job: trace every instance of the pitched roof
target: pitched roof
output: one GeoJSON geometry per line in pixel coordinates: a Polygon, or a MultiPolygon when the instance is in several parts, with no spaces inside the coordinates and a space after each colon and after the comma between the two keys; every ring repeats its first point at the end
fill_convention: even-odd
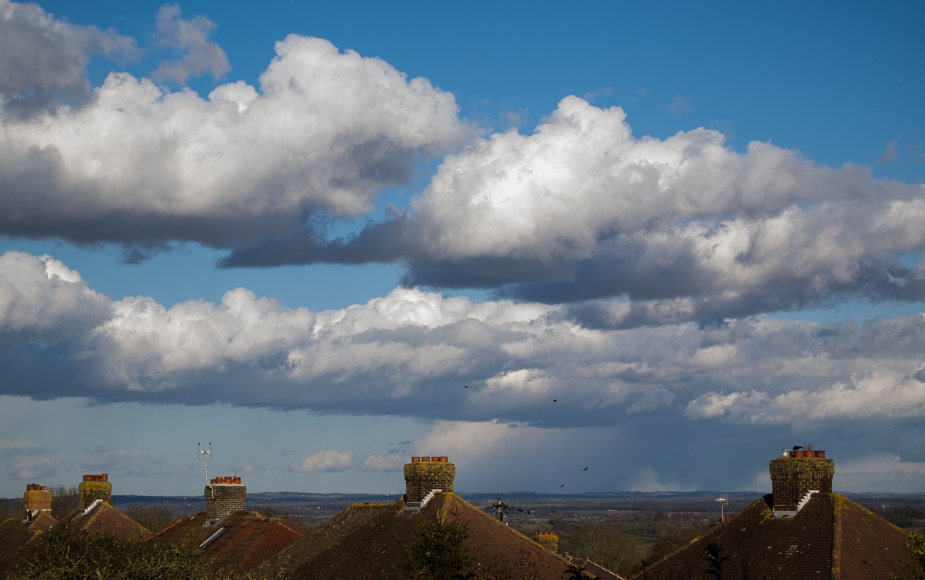
{"type": "MultiPolygon", "coordinates": [[[[469,531],[468,547],[479,568],[484,571],[490,566],[493,575],[498,577],[544,580],[573,578],[575,567],[562,557],[542,547],[537,543],[488,515],[451,492],[438,493],[418,512],[404,512],[405,503],[403,497],[390,504],[356,504],[345,510],[261,567],[260,572],[268,576],[302,580],[327,578],[382,579],[379,564],[389,573],[399,575],[401,556],[398,539],[408,545],[413,543],[419,517],[435,522],[441,509],[448,520],[467,524],[469,531]]],[[[619,578],[612,574],[604,578],[619,578]]]]}
{"type": "Polygon", "coordinates": [[[97,533],[116,537],[122,540],[135,542],[142,541],[150,536],[151,532],[103,500],[83,510],[76,510],[60,520],[55,527],[56,532],[69,534],[84,531],[92,535],[97,533]]]}
{"type": "Polygon", "coordinates": [[[727,558],[722,564],[723,573],[732,576],[764,579],[827,578],[842,580],[889,579],[891,574],[912,578],[916,562],[904,545],[908,540],[903,531],[841,495],[818,493],[792,518],[772,518],[772,495],[767,495],[735,514],[702,536],[636,575],[633,579],[716,578],[706,572],[709,568],[707,547],[716,544],[718,559],[727,558]]]}
{"type": "Polygon", "coordinates": [[[45,532],[46,532],[58,522],[48,512],[41,511],[29,522],[16,518],[11,518],[0,522],[0,577],[4,577],[6,573],[11,567],[22,548],[30,546],[45,532]]]}
{"type": "Polygon", "coordinates": [[[237,511],[228,515],[215,526],[206,527],[206,512],[184,517],[152,536],[148,541],[163,544],[181,544],[192,549],[201,549],[204,556],[212,560],[212,568],[223,570],[226,575],[245,573],[255,568],[305,536],[306,532],[278,518],[268,518],[257,512],[237,511]]]}

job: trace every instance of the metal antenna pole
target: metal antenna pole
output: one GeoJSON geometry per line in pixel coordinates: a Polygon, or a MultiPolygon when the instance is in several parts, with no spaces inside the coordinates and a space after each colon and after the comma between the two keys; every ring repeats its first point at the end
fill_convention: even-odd
{"type": "Polygon", "coordinates": [[[212,454],[211,443],[206,444],[199,443],[198,446],[199,459],[205,463],[205,477],[207,486],[210,482],[208,476],[208,461],[212,454]]]}

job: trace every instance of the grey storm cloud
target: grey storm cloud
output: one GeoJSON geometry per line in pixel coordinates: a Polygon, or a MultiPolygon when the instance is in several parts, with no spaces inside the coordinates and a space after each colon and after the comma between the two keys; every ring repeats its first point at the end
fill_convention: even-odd
{"type": "Polygon", "coordinates": [[[316,312],[303,308],[293,310],[241,288],[227,292],[219,305],[196,299],[167,308],[146,297],[128,297],[114,302],[86,287],[78,274],[52,258],[9,252],[0,257],[0,285],[18,297],[17,308],[0,308],[0,368],[4,368],[3,394],[48,399],[75,395],[103,402],[128,401],[191,404],[226,402],[239,406],[310,409],[324,413],[379,414],[459,421],[500,421],[544,427],[609,426],[669,415],[694,424],[701,421],[795,427],[869,420],[920,420],[925,414],[925,385],[920,378],[925,367],[925,315],[827,325],[781,320],[759,315],[708,327],[689,322],[624,329],[595,329],[577,325],[557,306],[507,301],[477,303],[414,289],[398,288],[386,296],[340,310],[316,312]],[[25,326],[17,312],[48,312],[47,318],[25,326]],[[86,303],[102,305],[93,317],[83,314],[86,303]]]}
{"type": "Polygon", "coordinates": [[[216,25],[202,15],[189,20],[179,18],[181,11],[178,4],[164,6],[158,10],[156,20],[159,36],[158,43],[183,54],[178,60],[162,62],[152,76],[157,80],[171,79],[183,85],[189,77],[196,77],[208,71],[214,78],[220,78],[231,69],[225,52],[215,43],[207,38],[216,25]]]}
{"type": "Polygon", "coordinates": [[[56,97],[80,101],[89,95],[90,85],[84,72],[90,56],[98,54],[129,58],[138,54],[135,40],[118,34],[112,30],[104,31],[94,26],[79,26],[56,20],[36,4],[23,4],[0,0],[0,101],[6,117],[33,111],[53,104],[56,97]]]}

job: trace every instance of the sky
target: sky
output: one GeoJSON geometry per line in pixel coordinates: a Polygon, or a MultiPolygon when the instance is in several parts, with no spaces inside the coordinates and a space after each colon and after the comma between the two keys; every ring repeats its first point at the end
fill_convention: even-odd
{"type": "Polygon", "coordinates": [[[925,480],[925,131],[923,3],[786,2],[752,5],[586,1],[581,3],[277,2],[259,7],[232,2],[0,2],[0,496],[16,497],[27,483],[75,485],[84,473],[109,473],[116,494],[199,495],[206,476],[196,446],[211,442],[210,476],[238,474],[251,491],[403,493],[402,465],[413,455],[446,455],[457,467],[456,490],[564,492],[692,490],[769,492],[768,462],[786,448],[811,442],[836,461],[836,490],[920,493],[925,480]]]}

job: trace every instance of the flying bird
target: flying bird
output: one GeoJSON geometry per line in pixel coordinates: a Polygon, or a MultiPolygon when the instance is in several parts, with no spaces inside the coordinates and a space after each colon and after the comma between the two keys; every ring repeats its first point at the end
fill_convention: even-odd
{"type": "Polygon", "coordinates": [[[561,487],[559,488],[564,487],[565,484],[563,484],[559,486],[561,487]]]}
{"type": "Polygon", "coordinates": [[[557,398],[556,400],[555,398],[553,402],[557,402],[557,398]]]}
{"type": "Polygon", "coordinates": [[[587,471],[589,467],[590,466],[585,466],[587,467],[582,470],[583,471],[587,471]]]}
{"type": "Polygon", "coordinates": [[[464,385],[464,388],[468,388],[467,384],[465,387],[464,385]]]}

